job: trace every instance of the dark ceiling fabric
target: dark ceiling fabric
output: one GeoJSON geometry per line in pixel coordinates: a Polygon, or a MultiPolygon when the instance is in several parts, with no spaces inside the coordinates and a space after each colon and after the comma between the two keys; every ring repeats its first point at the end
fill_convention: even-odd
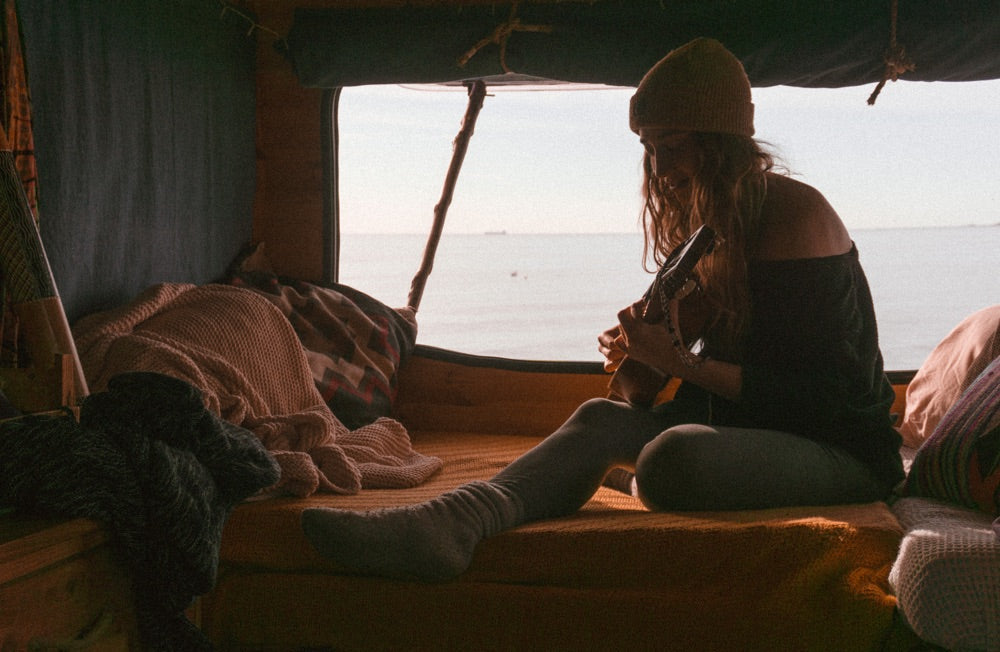
{"type": "MultiPolygon", "coordinates": [[[[670,50],[700,35],[719,39],[742,60],[754,86],[845,87],[879,82],[885,69],[883,58],[890,44],[890,0],[605,0],[593,2],[559,2],[547,4],[518,4],[516,16],[522,24],[551,27],[551,32],[514,31],[507,41],[505,64],[514,72],[566,81],[635,86],[647,70],[670,50]]],[[[499,47],[492,43],[482,48],[463,68],[458,59],[510,18],[511,2],[461,7],[407,7],[356,9],[298,9],[287,42],[292,63],[303,85],[328,88],[381,83],[430,83],[501,74],[499,47]]],[[[1000,77],[1000,3],[995,0],[899,0],[897,39],[917,66],[904,79],[928,81],[965,81],[1000,77]]]]}
{"type": "Polygon", "coordinates": [[[218,1],[206,0],[130,0],[124,3],[81,0],[22,0],[19,5],[33,107],[42,237],[69,320],[128,301],[149,284],[167,281],[202,283],[220,275],[233,256],[251,237],[255,160],[254,39],[248,36],[246,26],[229,14],[220,17],[218,1]]]}

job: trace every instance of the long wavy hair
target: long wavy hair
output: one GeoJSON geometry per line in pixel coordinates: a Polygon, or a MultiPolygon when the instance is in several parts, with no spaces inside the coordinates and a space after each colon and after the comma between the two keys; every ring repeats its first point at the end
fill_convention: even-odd
{"type": "Polygon", "coordinates": [[[748,137],[725,134],[695,132],[700,154],[699,169],[691,180],[689,200],[682,203],[665,182],[654,175],[651,156],[647,153],[643,158],[642,219],[645,241],[643,264],[649,269],[651,260],[658,268],[673,249],[703,224],[710,226],[722,238],[716,250],[699,262],[696,271],[713,316],[702,335],[713,356],[733,360],[742,359],[742,344],[749,318],[748,260],[760,232],[761,210],[766,192],[766,173],[775,168],[775,159],[760,142],[748,137]]]}

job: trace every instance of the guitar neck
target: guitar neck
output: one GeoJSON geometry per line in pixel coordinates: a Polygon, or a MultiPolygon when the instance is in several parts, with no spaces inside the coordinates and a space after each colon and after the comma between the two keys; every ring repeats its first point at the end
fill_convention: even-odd
{"type": "Polygon", "coordinates": [[[661,267],[643,298],[645,305],[642,318],[649,323],[657,323],[664,319],[664,301],[676,297],[691,277],[699,260],[714,249],[716,238],[714,231],[710,227],[702,225],[683,243],[673,250],[661,267]]]}

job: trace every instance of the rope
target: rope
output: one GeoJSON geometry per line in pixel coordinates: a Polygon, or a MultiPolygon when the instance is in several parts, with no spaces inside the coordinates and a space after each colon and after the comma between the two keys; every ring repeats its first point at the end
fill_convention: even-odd
{"type": "Polygon", "coordinates": [[[224,18],[227,13],[232,13],[248,24],[247,37],[252,36],[255,31],[265,32],[271,35],[278,41],[283,40],[280,34],[274,30],[260,24],[249,14],[241,10],[225,0],[218,0],[221,7],[220,20],[224,18]]]}
{"type": "Polygon", "coordinates": [[[885,67],[882,78],[870,96],[867,101],[868,105],[873,105],[888,80],[897,81],[899,76],[906,72],[915,70],[916,66],[907,56],[904,48],[897,43],[897,32],[898,0],[891,0],[890,39],[889,48],[884,57],[885,67]]]}
{"type": "Polygon", "coordinates": [[[281,51],[287,52],[288,46],[286,38],[281,36],[278,32],[263,25],[257,22],[252,15],[238,8],[226,0],[218,0],[221,7],[220,20],[224,20],[227,14],[233,14],[248,25],[247,38],[253,36],[255,32],[267,33],[273,37],[276,48],[281,51]]]}
{"type": "Polygon", "coordinates": [[[552,33],[553,27],[546,25],[523,24],[517,14],[520,2],[514,2],[511,7],[511,11],[507,21],[497,26],[492,33],[478,42],[458,59],[458,66],[463,67],[482,49],[491,44],[499,45],[500,55],[500,65],[505,73],[512,73],[506,62],[506,46],[511,35],[516,32],[552,33]]]}

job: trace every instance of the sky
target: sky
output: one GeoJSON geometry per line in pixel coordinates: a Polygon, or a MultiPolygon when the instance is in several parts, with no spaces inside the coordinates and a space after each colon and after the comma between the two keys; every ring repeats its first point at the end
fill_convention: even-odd
{"type": "MultiPolygon", "coordinates": [[[[826,196],[850,229],[1000,224],[1000,81],[953,83],[900,82],[888,83],[873,106],[866,104],[873,86],[838,89],[754,88],[756,137],[769,144],[795,177],[816,187],[826,196]]],[[[638,232],[641,147],[626,123],[631,88],[593,91],[498,92],[487,95],[459,177],[445,227],[449,233],[638,232]]],[[[392,86],[344,89],[339,107],[341,227],[345,233],[428,233],[466,105],[465,91],[430,91],[392,86]]]]}

